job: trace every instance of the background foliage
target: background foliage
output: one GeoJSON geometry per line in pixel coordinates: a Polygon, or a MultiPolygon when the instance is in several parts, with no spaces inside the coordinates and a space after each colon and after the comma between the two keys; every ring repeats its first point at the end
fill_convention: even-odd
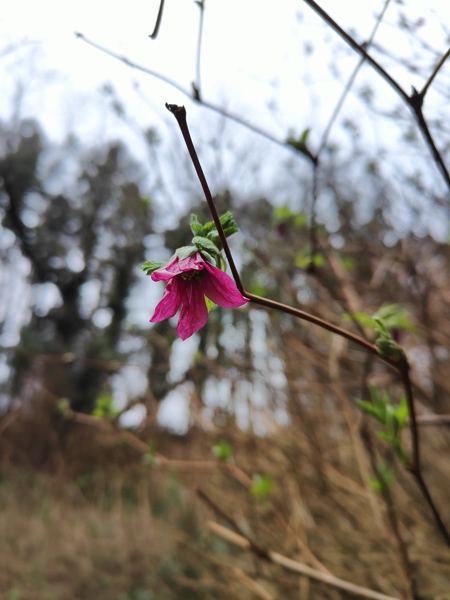
{"type": "MultiPolygon", "coordinates": [[[[26,119],[1,123],[2,151],[0,159],[1,268],[0,311],[2,329],[0,450],[1,562],[0,590],[3,598],[112,598],[134,600],[181,598],[347,598],[346,592],[274,567],[212,534],[206,524],[211,520],[228,523],[195,494],[199,487],[258,544],[349,581],[394,597],[445,600],[448,594],[450,552],[435,529],[428,510],[404,464],[411,451],[400,381],[393,371],[348,342],[283,314],[248,307],[232,312],[215,307],[205,328],[184,344],[176,338],[173,321],[147,325],[162,288],[150,283],[138,268],[146,259],[163,260],[191,241],[190,212],[194,209],[202,223],[211,218],[197,191],[186,194],[186,206],[174,229],[161,230],[158,214],[173,207],[161,204],[161,182],[169,171],[174,180],[193,179],[179,140],[171,150],[175,160],[161,168],[157,130],[143,131],[150,159],[144,167],[120,141],[87,149],[75,136],[58,145],[48,140],[37,121],[26,119]],[[151,175],[151,194],[142,181],[151,175]]],[[[295,306],[373,339],[377,313],[409,358],[423,449],[424,475],[447,525],[450,519],[447,499],[450,481],[448,420],[435,424],[438,415],[449,415],[450,319],[449,245],[439,232],[447,222],[448,194],[422,140],[402,112],[395,125],[403,131],[403,156],[418,155],[428,171],[412,173],[407,159],[393,177],[381,153],[376,157],[361,139],[357,122],[342,120],[352,142],[339,149],[331,142],[323,147],[315,220],[311,216],[312,175],[308,167],[297,169],[295,200],[283,203],[271,197],[239,195],[233,178],[215,191],[219,213],[232,210],[241,231],[231,242],[245,286],[252,292],[295,306]]],[[[200,145],[214,174],[226,170],[227,156],[221,153],[222,138],[215,131],[200,145]]],[[[420,37],[420,24],[411,22],[405,7],[403,27],[428,57],[435,55],[420,37]]],[[[444,122],[431,121],[445,160],[450,146],[444,122]]],[[[395,58],[407,71],[421,72],[422,63],[395,58]]],[[[368,91],[363,97],[370,115],[380,113],[368,91]]],[[[384,117],[389,126],[398,115],[394,109],[384,117]]]]}

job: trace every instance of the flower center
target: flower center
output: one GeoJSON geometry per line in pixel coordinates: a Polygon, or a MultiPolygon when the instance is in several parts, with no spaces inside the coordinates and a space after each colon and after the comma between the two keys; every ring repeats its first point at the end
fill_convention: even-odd
{"type": "Polygon", "coordinates": [[[189,281],[190,281],[194,278],[195,278],[199,281],[201,281],[201,273],[200,273],[197,271],[193,270],[182,274],[181,276],[184,280],[189,281]]]}

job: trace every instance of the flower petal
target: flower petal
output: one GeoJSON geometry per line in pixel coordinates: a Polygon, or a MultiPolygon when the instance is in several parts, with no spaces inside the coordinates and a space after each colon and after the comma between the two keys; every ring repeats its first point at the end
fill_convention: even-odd
{"type": "Polygon", "coordinates": [[[184,340],[192,335],[207,323],[208,313],[201,284],[197,281],[193,280],[186,283],[183,293],[182,306],[179,321],[176,330],[181,339],[184,340]]]}
{"type": "Polygon", "coordinates": [[[152,273],[151,277],[153,281],[158,281],[162,280],[167,281],[173,278],[174,276],[179,275],[192,270],[199,271],[203,270],[205,262],[198,251],[196,253],[180,261],[179,256],[175,256],[168,264],[152,273]]]}
{"type": "Polygon", "coordinates": [[[206,272],[202,275],[201,287],[204,294],[206,296],[216,304],[224,308],[232,308],[242,306],[249,301],[239,291],[236,286],[234,280],[220,269],[210,264],[205,262],[205,268],[206,272]]]}
{"type": "Polygon", "coordinates": [[[181,278],[171,279],[167,284],[162,298],[156,307],[150,322],[159,322],[174,316],[181,304],[184,293],[183,285],[185,282],[181,278]]]}

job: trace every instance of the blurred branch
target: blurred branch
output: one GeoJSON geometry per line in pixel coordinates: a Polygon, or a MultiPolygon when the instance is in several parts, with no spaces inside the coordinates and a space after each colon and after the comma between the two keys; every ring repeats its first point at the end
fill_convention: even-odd
{"type": "Polygon", "coordinates": [[[439,512],[433,500],[426,484],[423,478],[421,468],[419,435],[417,426],[414,402],[412,392],[411,382],[409,376],[409,365],[406,359],[399,363],[399,371],[405,388],[408,405],[410,421],[410,427],[412,442],[412,463],[408,468],[415,478],[423,495],[433,514],[437,527],[449,546],[450,546],[450,534],[442,520],[439,512]]]}
{"type": "MultiPolygon", "coordinates": [[[[320,155],[326,144],[330,132],[349,92],[361,67],[364,63],[366,59],[363,55],[351,75],[340,97],[332,114],[329,122],[325,129],[317,152],[317,156],[320,155]]],[[[375,35],[387,9],[391,0],[385,0],[384,6],[377,19],[374,27],[368,40],[364,45],[367,50],[372,43],[375,35]]]]}
{"type": "Polygon", "coordinates": [[[200,12],[199,25],[197,45],[196,56],[196,83],[192,84],[194,95],[197,100],[201,102],[201,53],[202,39],[204,18],[205,4],[205,0],[196,0],[195,3],[199,6],[200,12]]]}
{"type": "MultiPolygon", "coordinates": [[[[268,562],[281,566],[285,569],[321,582],[325,584],[345,591],[351,594],[374,600],[400,600],[397,598],[386,595],[354,584],[338,578],[332,575],[324,573],[299,562],[286,557],[278,553],[270,551],[266,552],[268,562]]],[[[208,521],[206,525],[208,529],[221,538],[244,549],[253,551],[252,544],[247,537],[233,532],[217,523],[213,521],[208,521]]]]}
{"type": "Polygon", "coordinates": [[[437,425],[435,426],[444,425],[450,425],[450,415],[421,415],[416,417],[416,421],[418,425],[425,426],[430,426],[437,425]]]}
{"type": "Polygon", "coordinates": [[[123,56],[121,56],[110,50],[88,39],[81,33],[75,32],[76,37],[95,48],[122,62],[129,67],[145,73],[162,81],[168,84],[193,101],[240,125],[273,143],[281,147],[289,150],[293,152],[298,156],[307,157],[293,146],[286,142],[278,139],[269,133],[238,116],[210,102],[198,97],[191,91],[183,87],[173,80],[157,72],[136,63],[123,56]]]}
{"type": "Polygon", "coordinates": [[[450,47],[445,54],[442,57],[436,66],[433,72],[419,94],[422,98],[424,98],[427,92],[429,87],[442,66],[450,55],[450,47]]]}
{"type": "Polygon", "coordinates": [[[160,0],[160,4],[156,21],[153,32],[148,36],[152,39],[156,39],[156,38],[158,34],[162,19],[164,7],[165,0],[160,0]]]}
{"type": "Polygon", "coordinates": [[[381,75],[397,93],[413,112],[416,118],[418,126],[445,181],[450,192],[450,175],[439,151],[436,146],[427,124],[423,116],[422,108],[424,97],[413,88],[413,92],[410,97],[403,89],[372,56],[369,55],[364,47],[358,43],[332,19],[330,15],[324,10],[313,0],[304,0],[319,16],[359,54],[381,75]]]}

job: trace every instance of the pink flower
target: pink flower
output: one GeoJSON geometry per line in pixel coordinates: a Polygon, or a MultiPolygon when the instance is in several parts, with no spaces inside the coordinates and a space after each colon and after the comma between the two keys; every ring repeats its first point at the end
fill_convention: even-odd
{"type": "Polygon", "coordinates": [[[224,308],[232,308],[242,306],[248,301],[238,290],[233,280],[224,272],[203,259],[199,251],[187,258],[181,260],[176,256],[165,266],[153,272],[151,278],[155,281],[168,281],[163,297],[156,307],[150,322],[158,322],[173,317],[181,305],[180,316],[176,330],[181,339],[185,340],[205,325],[207,321],[208,312],[205,300],[205,296],[216,304],[224,308]]]}

